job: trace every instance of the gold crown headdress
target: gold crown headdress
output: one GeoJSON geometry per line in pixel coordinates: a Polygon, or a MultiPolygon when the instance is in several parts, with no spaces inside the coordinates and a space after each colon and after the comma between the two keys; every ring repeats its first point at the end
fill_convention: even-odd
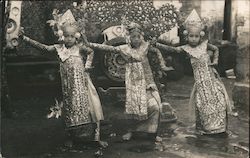
{"type": "Polygon", "coordinates": [[[183,31],[184,35],[187,35],[191,29],[198,29],[196,30],[200,31],[200,35],[203,36],[205,35],[205,32],[203,31],[204,27],[203,23],[201,19],[195,9],[193,9],[189,16],[187,18],[184,22],[184,26],[186,30],[183,31]]]}
{"type": "Polygon", "coordinates": [[[139,32],[143,34],[143,27],[139,24],[135,22],[130,21],[127,19],[125,18],[127,17],[122,17],[121,24],[121,25],[125,27],[125,28],[128,32],[126,33],[130,33],[135,31],[139,32]]]}
{"type": "Polygon", "coordinates": [[[141,34],[143,36],[144,36],[143,27],[139,24],[135,22],[132,22],[123,17],[121,21],[122,28],[123,26],[126,30],[125,35],[127,44],[128,43],[130,43],[129,34],[131,34],[133,32],[137,32],[141,34]]]}
{"type": "MultiPolygon", "coordinates": [[[[75,19],[71,11],[69,10],[68,10],[63,14],[57,14],[60,12],[56,9],[54,9],[52,14],[54,19],[55,20],[48,20],[47,23],[49,23],[53,30],[55,35],[59,37],[59,41],[63,41],[64,40],[63,31],[62,31],[65,26],[70,26],[75,27],[77,31],[75,35],[76,38],[79,39],[81,35],[79,31],[81,30],[80,29],[78,22],[75,19]]],[[[83,30],[80,32],[84,32],[84,30],[83,30]]]]}
{"type": "Polygon", "coordinates": [[[143,32],[142,29],[141,25],[137,24],[139,23],[131,22],[130,24],[126,26],[126,27],[129,32],[130,33],[136,31],[142,33],[143,32]]]}

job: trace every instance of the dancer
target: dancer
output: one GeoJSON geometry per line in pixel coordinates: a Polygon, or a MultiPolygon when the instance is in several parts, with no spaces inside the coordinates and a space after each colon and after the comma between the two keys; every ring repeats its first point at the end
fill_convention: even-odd
{"type": "Polygon", "coordinates": [[[115,53],[120,53],[126,61],[125,83],[126,89],[126,97],[125,112],[129,117],[137,122],[135,126],[126,133],[123,137],[124,140],[130,140],[134,132],[144,132],[153,135],[153,138],[156,137],[159,124],[160,111],[161,107],[161,99],[156,85],[153,76],[152,72],[147,55],[149,51],[157,52],[157,56],[160,61],[160,66],[165,72],[173,69],[165,66],[163,58],[159,50],[156,48],[151,47],[149,43],[144,40],[142,28],[139,24],[135,23],[131,23],[127,28],[128,32],[127,44],[115,47],[102,44],[90,43],[89,45],[90,47],[98,49],[115,53]]]}
{"type": "Polygon", "coordinates": [[[184,24],[186,29],[184,33],[187,37],[187,44],[179,47],[173,47],[158,43],[152,42],[158,48],[163,49],[169,52],[175,52],[179,53],[184,52],[190,57],[191,63],[193,70],[195,83],[191,94],[190,103],[191,109],[195,109],[196,125],[197,131],[201,134],[212,134],[225,133],[227,129],[227,116],[228,112],[231,112],[233,107],[230,103],[229,98],[223,83],[220,79],[219,75],[215,69],[214,66],[218,64],[219,51],[217,47],[211,44],[209,44],[207,40],[204,40],[205,33],[203,30],[204,26],[199,16],[195,10],[193,10],[186,20],[184,24]],[[208,50],[213,51],[213,55],[209,57],[208,50]]]}
{"type": "Polygon", "coordinates": [[[61,20],[65,22],[58,21],[61,22],[61,26],[58,26],[59,28],[58,34],[62,33],[61,34],[62,43],[48,46],[31,39],[28,37],[21,34],[22,39],[29,44],[45,52],[52,52],[57,54],[60,62],[60,71],[62,87],[63,97],[63,101],[62,114],[67,130],[69,134],[69,141],[65,144],[71,148],[74,142],[81,141],[93,140],[99,143],[101,146],[106,147],[107,143],[100,140],[100,120],[104,119],[103,113],[99,97],[97,92],[93,84],[89,75],[89,71],[91,67],[92,62],[94,53],[93,50],[78,42],[81,36],[79,26],[73,17],[68,15],[72,15],[70,11],[68,10],[61,19],[61,20]],[[63,17],[72,17],[68,19],[64,19],[63,17]]]}

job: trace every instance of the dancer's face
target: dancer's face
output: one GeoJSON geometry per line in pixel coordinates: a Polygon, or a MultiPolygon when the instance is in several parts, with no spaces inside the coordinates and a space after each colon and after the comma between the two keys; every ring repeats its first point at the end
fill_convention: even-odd
{"type": "Polygon", "coordinates": [[[75,36],[76,32],[77,32],[75,28],[73,27],[68,26],[67,28],[66,26],[63,32],[65,45],[68,47],[72,47],[76,42],[76,38],[75,36]]]}
{"type": "Polygon", "coordinates": [[[133,48],[137,48],[140,47],[140,46],[142,42],[142,37],[141,33],[140,33],[136,31],[135,31],[131,33],[130,32],[130,37],[131,45],[133,48]]]}
{"type": "Polygon", "coordinates": [[[188,42],[190,46],[194,47],[198,45],[199,44],[201,39],[200,34],[200,30],[194,29],[190,29],[192,30],[189,30],[188,38],[188,42]]]}

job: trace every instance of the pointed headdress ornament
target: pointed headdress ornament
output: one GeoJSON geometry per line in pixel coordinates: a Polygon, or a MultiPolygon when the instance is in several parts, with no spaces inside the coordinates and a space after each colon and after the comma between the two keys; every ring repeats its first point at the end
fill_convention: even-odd
{"type": "Polygon", "coordinates": [[[77,30],[76,34],[75,35],[76,38],[80,38],[81,34],[77,31],[79,31],[79,27],[77,22],[74,17],[71,11],[72,10],[68,10],[63,14],[57,14],[60,12],[56,9],[55,9],[52,14],[54,19],[55,20],[51,20],[47,21],[53,29],[54,30],[54,34],[59,37],[59,41],[63,41],[64,40],[63,31],[62,31],[65,26],[71,26],[76,28],[77,30]]]}
{"type": "Polygon", "coordinates": [[[205,35],[205,32],[203,31],[204,27],[203,23],[201,19],[195,9],[193,9],[189,16],[187,18],[184,22],[184,26],[186,30],[185,29],[183,33],[186,35],[188,34],[190,30],[195,29],[198,31],[200,31],[200,35],[203,36],[205,35]]]}

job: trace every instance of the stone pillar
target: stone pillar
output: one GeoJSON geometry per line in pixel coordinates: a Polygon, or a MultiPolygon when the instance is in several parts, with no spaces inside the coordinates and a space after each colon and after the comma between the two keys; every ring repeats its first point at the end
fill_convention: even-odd
{"type": "Polygon", "coordinates": [[[230,30],[230,36],[229,34],[230,38],[229,39],[225,38],[228,40],[232,40],[230,41],[236,42],[237,33],[236,20],[238,8],[237,5],[238,7],[237,2],[237,0],[231,0],[231,12],[230,23],[231,21],[230,30]]]}
{"type": "Polygon", "coordinates": [[[248,1],[237,1],[237,5],[236,24],[236,41],[239,47],[240,51],[237,53],[236,58],[236,69],[235,67],[236,80],[233,91],[233,100],[235,104],[235,106],[239,111],[240,112],[245,112],[241,114],[247,114],[245,115],[249,116],[249,66],[250,40],[250,31],[249,33],[250,26],[249,28],[250,15],[249,11],[250,7],[249,8],[250,2],[248,1]]]}

